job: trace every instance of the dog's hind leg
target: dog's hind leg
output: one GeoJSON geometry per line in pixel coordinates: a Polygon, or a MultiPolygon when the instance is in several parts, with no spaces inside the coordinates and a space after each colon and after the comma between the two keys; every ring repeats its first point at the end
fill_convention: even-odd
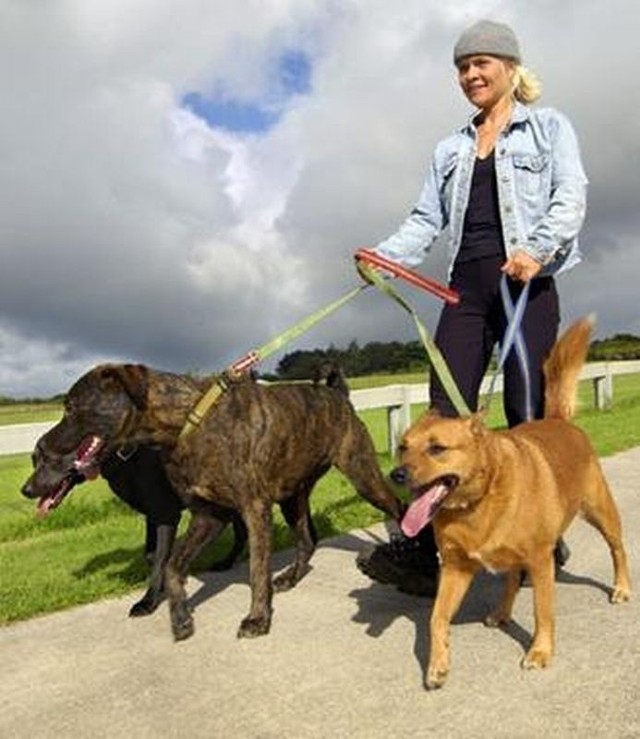
{"type": "MultiPolygon", "coordinates": [[[[170,557],[177,530],[177,526],[167,525],[154,526],[156,533],[156,545],[152,571],[149,581],[148,589],[142,598],[132,606],[129,612],[129,617],[137,617],[149,615],[155,611],[161,602],[163,597],[164,574],[166,565],[170,557]]],[[[147,526],[152,525],[148,520],[147,526]]]]}
{"type": "Polygon", "coordinates": [[[308,563],[315,550],[317,540],[317,536],[310,512],[308,499],[315,480],[305,484],[301,490],[293,496],[281,502],[280,507],[287,523],[294,533],[295,539],[295,559],[292,565],[274,579],[273,584],[275,592],[282,592],[293,588],[308,571],[308,563]]]}
{"type": "Polygon", "coordinates": [[[622,538],[622,528],[619,513],[607,483],[599,468],[592,477],[593,484],[583,499],[582,509],[585,519],[603,535],[609,547],[613,561],[614,573],[614,585],[610,598],[611,602],[615,604],[628,601],[631,594],[631,586],[626,554],[622,538]]]}
{"type": "Polygon", "coordinates": [[[150,566],[153,566],[155,559],[158,540],[158,526],[147,516],[145,516],[145,543],[144,547],[145,559],[150,566]]]}
{"type": "Polygon", "coordinates": [[[189,565],[204,545],[216,538],[224,528],[227,522],[214,517],[200,511],[194,511],[187,532],[168,561],[165,571],[165,582],[166,592],[169,599],[172,632],[176,641],[187,639],[193,634],[194,628],[192,616],[186,603],[186,594],[184,586],[188,571],[189,565]]]}
{"type": "Polygon", "coordinates": [[[233,546],[226,556],[211,565],[209,569],[218,572],[230,569],[242,552],[247,542],[247,529],[240,515],[236,514],[232,517],[233,535],[233,546]]]}
{"type": "Polygon", "coordinates": [[[249,614],[242,620],[237,633],[238,638],[260,636],[268,633],[270,628],[272,611],[272,586],[270,568],[272,540],[272,526],[271,503],[267,496],[252,498],[243,511],[243,517],[248,530],[249,544],[249,572],[251,592],[251,606],[249,614]]]}

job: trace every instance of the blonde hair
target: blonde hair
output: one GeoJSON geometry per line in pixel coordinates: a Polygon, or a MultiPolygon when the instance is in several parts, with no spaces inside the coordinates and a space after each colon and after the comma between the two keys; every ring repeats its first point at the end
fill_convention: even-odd
{"type": "Polygon", "coordinates": [[[520,102],[526,105],[533,103],[541,97],[542,85],[538,77],[531,71],[527,68],[519,64],[515,64],[514,70],[513,81],[514,88],[513,93],[516,99],[520,102]]]}

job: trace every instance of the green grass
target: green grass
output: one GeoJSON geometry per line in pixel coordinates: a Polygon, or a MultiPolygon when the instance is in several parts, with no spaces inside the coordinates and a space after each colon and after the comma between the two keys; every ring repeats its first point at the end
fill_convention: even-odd
{"type": "MultiPolygon", "coordinates": [[[[19,492],[31,469],[29,454],[0,457],[0,625],[103,598],[116,596],[144,586],[148,571],[142,555],[144,518],[133,513],[109,491],[104,481],[99,480],[77,487],[60,508],[43,521],[35,517],[35,502],[24,499],[19,492]]],[[[614,409],[605,413],[594,410],[591,383],[582,383],[580,390],[581,409],[575,422],[589,433],[599,454],[605,456],[640,444],[640,375],[614,377],[614,409]]],[[[338,472],[332,471],[320,481],[310,501],[319,535],[323,538],[382,521],[384,515],[358,497],[351,486],[338,472]]],[[[372,410],[360,413],[372,436],[383,470],[388,471],[392,463],[387,448],[385,410],[372,410]]],[[[204,553],[196,563],[195,569],[202,569],[226,552],[232,541],[229,530],[214,547],[204,553]]],[[[290,533],[276,510],[274,529],[275,549],[291,546],[290,533]]],[[[505,425],[500,406],[501,397],[495,396],[488,421],[493,428],[505,425]]],[[[392,375],[377,379],[380,385],[406,382],[408,377],[392,375]]],[[[415,417],[424,409],[416,406],[412,409],[415,417]]]]}
{"type": "MultiPolygon", "coordinates": [[[[105,597],[120,595],[145,584],[149,570],[143,558],[144,519],[133,513],[109,491],[104,481],[98,480],[76,488],[60,508],[42,521],[35,517],[35,501],[24,499],[18,492],[30,471],[29,455],[0,456],[0,560],[3,564],[0,582],[0,625],[105,597]]],[[[332,472],[320,481],[312,499],[315,525],[321,538],[384,520],[384,515],[358,497],[346,479],[337,472],[332,472]]],[[[195,562],[194,570],[202,569],[223,555],[231,546],[231,529],[195,562]]],[[[274,546],[277,551],[290,546],[293,542],[277,508],[274,512],[274,546]]],[[[181,527],[182,532],[188,519],[185,514],[181,527]]],[[[388,468],[389,460],[381,459],[388,468]]]]}
{"type": "Polygon", "coordinates": [[[0,405],[0,426],[15,424],[56,421],[62,416],[62,404],[45,402],[36,404],[28,403],[15,403],[0,405]]]}

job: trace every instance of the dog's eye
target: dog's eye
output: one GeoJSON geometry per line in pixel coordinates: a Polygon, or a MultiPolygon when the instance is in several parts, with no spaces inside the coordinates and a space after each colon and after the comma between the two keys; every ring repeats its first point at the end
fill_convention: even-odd
{"type": "Polygon", "coordinates": [[[433,442],[427,448],[427,453],[431,456],[436,456],[440,455],[448,449],[443,445],[433,442]]]}

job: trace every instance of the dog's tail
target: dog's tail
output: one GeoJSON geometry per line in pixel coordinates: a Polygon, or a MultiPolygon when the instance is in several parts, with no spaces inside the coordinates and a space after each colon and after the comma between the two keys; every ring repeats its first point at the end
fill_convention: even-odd
{"type": "Polygon", "coordinates": [[[330,362],[324,362],[316,368],[314,378],[314,385],[319,385],[324,381],[327,387],[334,389],[348,398],[349,396],[349,388],[343,373],[337,364],[330,362]]]}
{"type": "Polygon", "coordinates": [[[578,378],[586,358],[590,342],[590,338],[595,324],[595,316],[591,315],[577,321],[568,328],[554,346],[544,364],[545,388],[545,418],[557,418],[568,420],[574,415],[578,382],[578,378]]]}

